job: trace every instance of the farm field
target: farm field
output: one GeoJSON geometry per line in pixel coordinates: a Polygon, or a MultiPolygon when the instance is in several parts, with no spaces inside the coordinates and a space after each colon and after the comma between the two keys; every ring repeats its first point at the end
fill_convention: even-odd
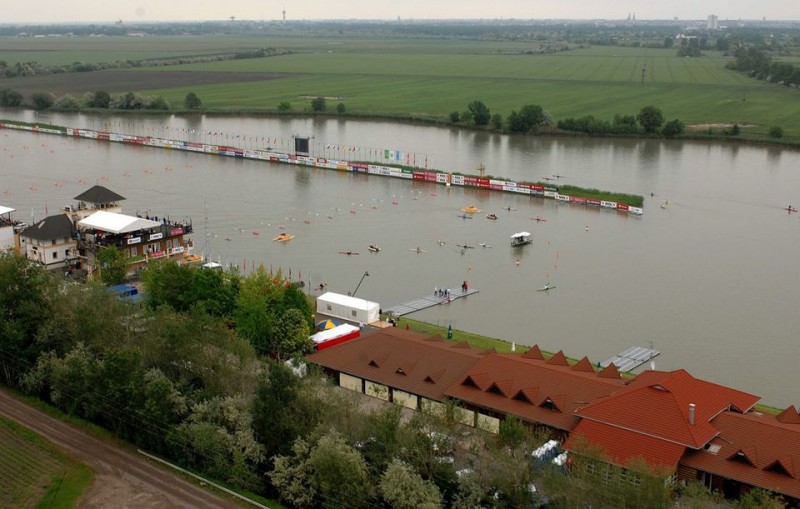
{"type": "Polygon", "coordinates": [[[0,506],[20,508],[37,507],[72,507],[84,488],[90,482],[92,475],[90,469],[65,456],[51,444],[32,432],[8,419],[0,417],[0,474],[0,506]]]}
{"type": "Polygon", "coordinates": [[[171,37],[66,38],[63,48],[73,60],[90,61],[98,57],[96,46],[114,40],[103,49],[121,56],[145,51],[214,53],[232,49],[278,48],[295,52],[282,56],[133,69],[117,72],[113,82],[104,83],[102,74],[94,74],[91,82],[72,73],[49,77],[14,78],[3,85],[26,94],[43,90],[80,96],[84,92],[103,88],[113,92],[131,91],[167,99],[175,110],[180,110],[187,92],[197,93],[206,112],[275,112],[280,102],[289,102],[294,113],[310,112],[310,98],[320,96],[328,98],[328,112],[343,102],[349,115],[398,117],[445,121],[452,111],[464,111],[469,102],[479,100],[504,117],[525,104],[539,104],[555,119],[590,115],[610,121],[617,114],[635,115],[645,105],[656,105],[668,120],[677,118],[689,125],[739,123],[747,133],[765,134],[771,126],[780,125],[788,139],[800,138],[800,104],[796,90],[758,81],[724,68],[727,60],[720,52],[705,52],[703,58],[677,58],[675,49],[633,48],[595,46],[554,53],[538,54],[540,43],[464,41],[449,39],[393,39],[333,37],[258,36],[177,36],[171,37]],[[139,74],[126,81],[119,73],[139,74]],[[257,81],[261,72],[265,81],[257,81]]]}

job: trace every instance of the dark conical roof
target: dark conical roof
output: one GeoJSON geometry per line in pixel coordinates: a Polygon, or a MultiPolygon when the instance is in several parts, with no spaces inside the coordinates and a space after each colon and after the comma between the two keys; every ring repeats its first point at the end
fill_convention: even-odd
{"type": "Polygon", "coordinates": [[[103,186],[96,185],[83,193],[75,197],[74,199],[85,202],[98,204],[115,202],[118,201],[125,200],[125,198],[103,186]]]}

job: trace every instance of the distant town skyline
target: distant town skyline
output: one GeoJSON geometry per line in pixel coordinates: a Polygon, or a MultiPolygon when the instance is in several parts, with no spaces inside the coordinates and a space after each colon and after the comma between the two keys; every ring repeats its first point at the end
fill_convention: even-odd
{"type": "Polygon", "coordinates": [[[498,0],[491,2],[472,0],[407,0],[400,2],[389,0],[334,0],[323,3],[316,0],[232,0],[225,2],[202,0],[174,0],[167,2],[160,0],[139,0],[115,2],[104,0],[85,0],[78,2],[59,0],[40,0],[34,4],[11,2],[3,8],[2,24],[18,23],[35,24],[70,23],[152,22],[159,21],[223,20],[233,18],[240,20],[279,20],[285,8],[287,20],[378,19],[390,20],[435,19],[624,19],[634,15],[639,20],[703,20],[713,13],[722,23],[726,20],[800,20],[800,2],[781,0],[709,0],[700,3],[695,0],[675,0],[668,2],[621,0],[498,0]]]}

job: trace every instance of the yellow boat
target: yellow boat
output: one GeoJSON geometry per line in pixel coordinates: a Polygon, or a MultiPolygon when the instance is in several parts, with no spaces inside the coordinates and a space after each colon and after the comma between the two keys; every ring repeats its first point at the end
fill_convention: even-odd
{"type": "Polygon", "coordinates": [[[281,233],[276,237],[271,240],[276,241],[282,242],[290,240],[294,238],[294,235],[289,233],[281,233]]]}
{"type": "Polygon", "coordinates": [[[462,212],[469,213],[477,213],[482,211],[478,208],[473,205],[471,205],[461,209],[462,212]]]}

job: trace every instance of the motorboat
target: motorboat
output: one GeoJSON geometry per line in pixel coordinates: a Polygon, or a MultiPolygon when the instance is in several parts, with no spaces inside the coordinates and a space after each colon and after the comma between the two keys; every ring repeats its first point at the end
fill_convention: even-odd
{"type": "Polygon", "coordinates": [[[512,247],[522,246],[528,244],[532,243],[532,237],[531,233],[523,231],[524,232],[519,232],[512,235],[510,243],[512,247]]]}
{"type": "Polygon", "coordinates": [[[497,220],[498,218],[496,214],[493,213],[486,215],[487,219],[493,220],[497,220]]]}
{"type": "Polygon", "coordinates": [[[469,205],[469,206],[462,208],[461,211],[467,213],[477,213],[482,211],[478,208],[473,205],[469,205]]]}
{"type": "Polygon", "coordinates": [[[371,252],[378,252],[382,249],[379,246],[375,245],[369,245],[368,250],[371,252]]]}

